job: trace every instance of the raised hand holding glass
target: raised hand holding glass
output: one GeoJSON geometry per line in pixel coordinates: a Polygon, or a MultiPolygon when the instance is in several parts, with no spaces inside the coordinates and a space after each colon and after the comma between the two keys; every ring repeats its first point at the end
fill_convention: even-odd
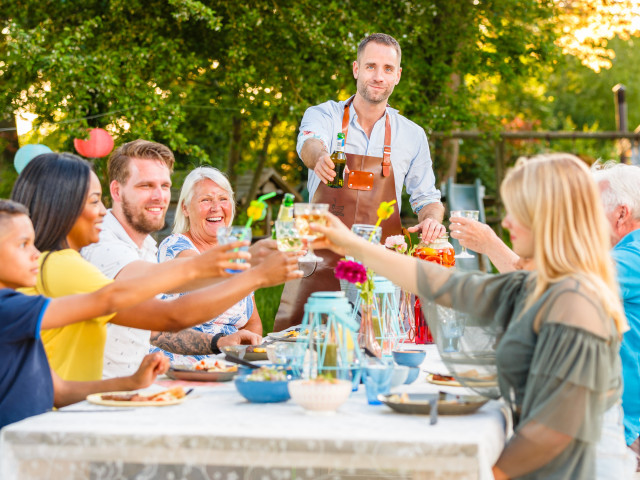
{"type": "MultiPolygon", "coordinates": [[[[479,217],[479,210],[455,210],[451,212],[451,217],[459,217],[468,218],[473,220],[478,221],[479,217]]],[[[461,253],[455,255],[455,258],[475,258],[475,255],[469,254],[467,250],[463,245],[461,253]]],[[[450,230],[453,229],[451,225],[450,230]]]]}
{"type": "Polygon", "coordinates": [[[327,221],[325,215],[328,211],[329,204],[303,203],[294,203],[295,226],[300,236],[306,240],[307,254],[299,258],[299,262],[322,262],[323,258],[314,254],[311,243],[320,236],[310,229],[310,223],[317,223],[326,225],[327,221]]]}

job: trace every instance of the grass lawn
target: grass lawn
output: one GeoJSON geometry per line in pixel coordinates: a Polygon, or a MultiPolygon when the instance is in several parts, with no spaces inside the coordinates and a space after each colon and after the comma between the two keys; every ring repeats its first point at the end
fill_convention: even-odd
{"type": "Polygon", "coordinates": [[[276,286],[257,290],[255,293],[255,297],[256,305],[262,321],[264,335],[273,331],[274,319],[280,303],[280,299],[284,284],[276,286]]]}

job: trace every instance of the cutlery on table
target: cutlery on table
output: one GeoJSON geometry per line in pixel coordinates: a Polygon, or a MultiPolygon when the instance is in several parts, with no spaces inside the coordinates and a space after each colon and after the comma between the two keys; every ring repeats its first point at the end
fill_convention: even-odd
{"type": "Polygon", "coordinates": [[[254,369],[260,368],[260,366],[250,362],[242,359],[234,355],[227,352],[225,352],[225,360],[248,367],[254,369]]]}

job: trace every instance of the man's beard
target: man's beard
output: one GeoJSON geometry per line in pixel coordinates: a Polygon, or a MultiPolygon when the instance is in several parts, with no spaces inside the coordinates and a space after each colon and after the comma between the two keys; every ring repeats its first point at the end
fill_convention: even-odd
{"type": "Polygon", "coordinates": [[[375,104],[386,103],[391,94],[393,90],[392,89],[388,89],[382,92],[374,93],[370,90],[368,85],[361,85],[358,90],[360,94],[364,99],[370,103],[375,104]]]}
{"type": "Polygon", "coordinates": [[[129,202],[123,194],[122,199],[122,206],[123,214],[128,224],[135,230],[140,233],[147,235],[160,230],[164,227],[164,220],[165,216],[163,213],[162,217],[154,220],[147,218],[144,214],[144,208],[134,209],[135,205],[129,202]]]}

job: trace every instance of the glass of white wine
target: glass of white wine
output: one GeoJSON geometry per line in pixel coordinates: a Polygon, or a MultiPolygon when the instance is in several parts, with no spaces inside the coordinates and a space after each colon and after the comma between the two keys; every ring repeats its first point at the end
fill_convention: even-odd
{"type": "Polygon", "coordinates": [[[299,258],[299,262],[322,262],[323,258],[314,254],[311,244],[319,235],[310,229],[310,223],[317,223],[326,225],[327,221],[325,214],[328,212],[329,204],[313,203],[294,203],[295,226],[300,236],[305,240],[307,251],[306,255],[299,258]]]}
{"type": "Polygon", "coordinates": [[[279,251],[288,252],[296,252],[303,249],[303,239],[296,228],[295,222],[292,220],[289,221],[277,220],[275,224],[277,247],[279,251]]]}
{"type": "MultiPolygon", "coordinates": [[[[455,210],[451,212],[451,217],[459,217],[468,218],[473,220],[478,221],[479,217],[479,210],[455,210]]],[[[468,253],[466,247],[462,246],[462,251],[454,256],[457,258],[475,258],[475,255],[468,253]]]]}

